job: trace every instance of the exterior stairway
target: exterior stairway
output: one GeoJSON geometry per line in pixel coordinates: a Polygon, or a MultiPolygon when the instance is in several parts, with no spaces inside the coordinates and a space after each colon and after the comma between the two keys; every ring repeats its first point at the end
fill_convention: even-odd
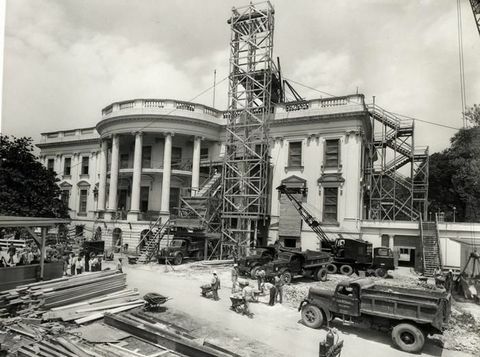
{"type": "Polygon", "coordinates": [[[178,211],[179,212],[178,216],[174,220],[174,224],[175,228],[180,228],[198,231],[203,230],[207,232],[218,232],[220,228],[219,216],[221,201],[218,196],[221,190],[221,173],[214,173],[205,183],[198,192],[196,196],[190,197],[181,197],[181,205],[178,211]]]}
{"type": "Polygon", "coordinates": [[[161,217],[159,217],[156,222],[152,225],[147,233],[143,236],[138,245],[136,249],[139,255],[136,263],[148,263],[153,257],[158,250],[160,242],[165,235],[170,231],[171,225],[170,219],[165,222],[166,223],[161,224],[161,217]]]}
{"type": "Polygon", "coordinates": [[[438,233],[437,226],[436,222],[426,222],[420,221],[420,228],[422,239],[423,248],[424,266],[424,276],[433,276],[437,266],[442,268],[441,255],[438,237],[438,233]]]}

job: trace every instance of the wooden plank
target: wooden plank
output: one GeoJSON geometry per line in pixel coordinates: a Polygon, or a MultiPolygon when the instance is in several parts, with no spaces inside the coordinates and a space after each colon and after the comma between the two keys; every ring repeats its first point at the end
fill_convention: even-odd
{"type": "Polygon", "coordinates": [[[92,308],[82,309],[76,310],[77,313],[88,312],[102,310],[106,310],[128,305],[139,303],[144,303],[144,300],[140,299],[138,299],[133,301],[120,303],[113,304],[101,306],[91,307],[92,308]]]}
{"type": "Polygon", "coordinates": [[[75,354],[79,357],[92,357],[82,349],[71,342],[62,337],[58,337],[57,336],[56,341],[58,343],[66,349],[75,354]]]}
{"type": "Polygon", "coordinates": [[[89,315],[86,317],[75,320],[75,323],[80,324],[87,322],[93,321],[101,318],[104,317],[105,313],[115,314],[116,313],[129,310],[130,309],[144,305],[144,301],[140,302],[142,303],[138,303],[124,306],[96,313],[89,315]]]}
{"type": "Polygon", "coordinates": [[[124,316],[109,314],[105,314],[104,319],[105,323],[128,332],[135,336],[160,345],[172,350],[189,356],[200,357],[229,357],[233,354],[227,354],[223,352],[212,349],[212,348],[199,345],[192,341],[178,336],[171,336],[159,330],[160,329],[147,322],[140,324],[131,320],[124,316]]]}
{"type": "Polygon", "coordinates": [[[125,348],[111,343],[107,343],[107,345],[113,348],[123,352],[128,356],[128,355],[138,357],[147,357],[147,356],[131,350],[125,348]]]}

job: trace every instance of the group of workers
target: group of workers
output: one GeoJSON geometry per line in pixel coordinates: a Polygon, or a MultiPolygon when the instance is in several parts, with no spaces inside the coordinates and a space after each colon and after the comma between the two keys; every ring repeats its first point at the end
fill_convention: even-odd
{"type": "Polygon", "coordinates": [[[86,260],[84,254],[75,255],[75,253],[71,252],[68,257],[65,261],[64,267],[65,275],[77,275],[81,274],[86,271],[86,265],[89,271],[93,272],[102,270],[102,256],[92,255],[88,256],[86,260]]]}
{"type": "Polygon", "coordinates": [[[16,247],[13,242],[11,242],[5,250],[0,247],[0,267],[18,266],[39,263],[39,251],[37,247],[27,245],[23,248],[16,247]]]}
{"type": "MultiPolygon", "coordinates": [[[[244,313],[250,314],[249,306],[249,302],[258,301],[257,295],[262,294],[268,294],[269,298],[268,306],[274,306],[276,302],[283,303],[283,290],[284,282],[280,275],[276,275],[271,282],[266,280],[266,272],[262,269],[257,270],[255,275],[257,282],[257,289],[256,289],[249,285],[247,281],[239,281],[239,272],[238,265],[234,264],[231,270],[231,274],[232,290],[231,288],[232,297],[240,297],[243,299],[244,313]]],[[[220,288],[220,280],[216,271],[215,270],[210,284],[213,298],[215,301],[219,301],[218,291],[220,288]]]]}

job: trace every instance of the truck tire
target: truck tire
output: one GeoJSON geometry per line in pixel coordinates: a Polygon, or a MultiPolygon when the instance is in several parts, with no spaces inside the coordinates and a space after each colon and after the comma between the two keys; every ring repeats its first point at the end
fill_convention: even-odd
{"type": "Polygon", "coordinates": [[[417,327],[411,324],[406,323],[402,323],[395,326],[392,331],[392,339],[395,345],[397,345],[401,350],[406,352],[413,353],[420,352],[424,345],[425,341],[425,337],[421,330],[417,327]]]}
{"type": "Polygon", "coordinates": [[[338,267],[334,264],[328,264],[326,268],[329,274],[336,274],[338,271],[338,267]]]}
{"type": "Polygon", "coordinates": [[[307,326],[311,328],[320,328],[323,324],[324,320],[324,315],[321,309],[315,305],[307,304],[302,309],[301,314],[303,323],[307,326]]]}
{"type": "Polygon", "coordinates": [[[202,250],[200,250],[196,252],[195,257],[196,259],[200,261],[204,260],[204,251],[202,250]]]}
{"type": "Polygon", "coordinates": [[[385,278],[387,274],[387,271],[385,269],[381,268],[377,268],[376,270],[375,268],[375,276],[381,278],[385,278]]]}
{"type": "Polygon", "coordinates": [[[285,284],[290,284],[292,280],[292,275],[290,271],[287,270],[282,273],[281,277],[283,280],[285,284]]]}
{"type": "Polygon", "coordinates": [[[323,282],[327,281],[327,268],[321,268],[316,271],[315,278],[317,280],[323,282]]]}
{"type": "Polygon", "coordinates": [[[349,265],[342,265],[340,268],[340,272],[342,275],[349,276],[353,274],[353,268],[349,265]]]}
{"type": "Polygon", "coordinates": [[[173,263],[174,265],[178,265],[182,264],[183,260],[183,257],[181,253],[177,254],[174,258],[173,263]]]}

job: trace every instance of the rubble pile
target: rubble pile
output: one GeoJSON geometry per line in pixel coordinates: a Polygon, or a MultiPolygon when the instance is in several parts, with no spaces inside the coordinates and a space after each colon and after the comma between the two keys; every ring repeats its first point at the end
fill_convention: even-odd
{"type": "Polygon", "coordinates": [[[447,329],[444,331],[443,335],[434,336],[443,342],[444,349],[455,350],[466,352],[476,356],[480,355],[480,321],[476,320],[471,313],[464,311],[453,305],[451,314],[447,329]]]}

